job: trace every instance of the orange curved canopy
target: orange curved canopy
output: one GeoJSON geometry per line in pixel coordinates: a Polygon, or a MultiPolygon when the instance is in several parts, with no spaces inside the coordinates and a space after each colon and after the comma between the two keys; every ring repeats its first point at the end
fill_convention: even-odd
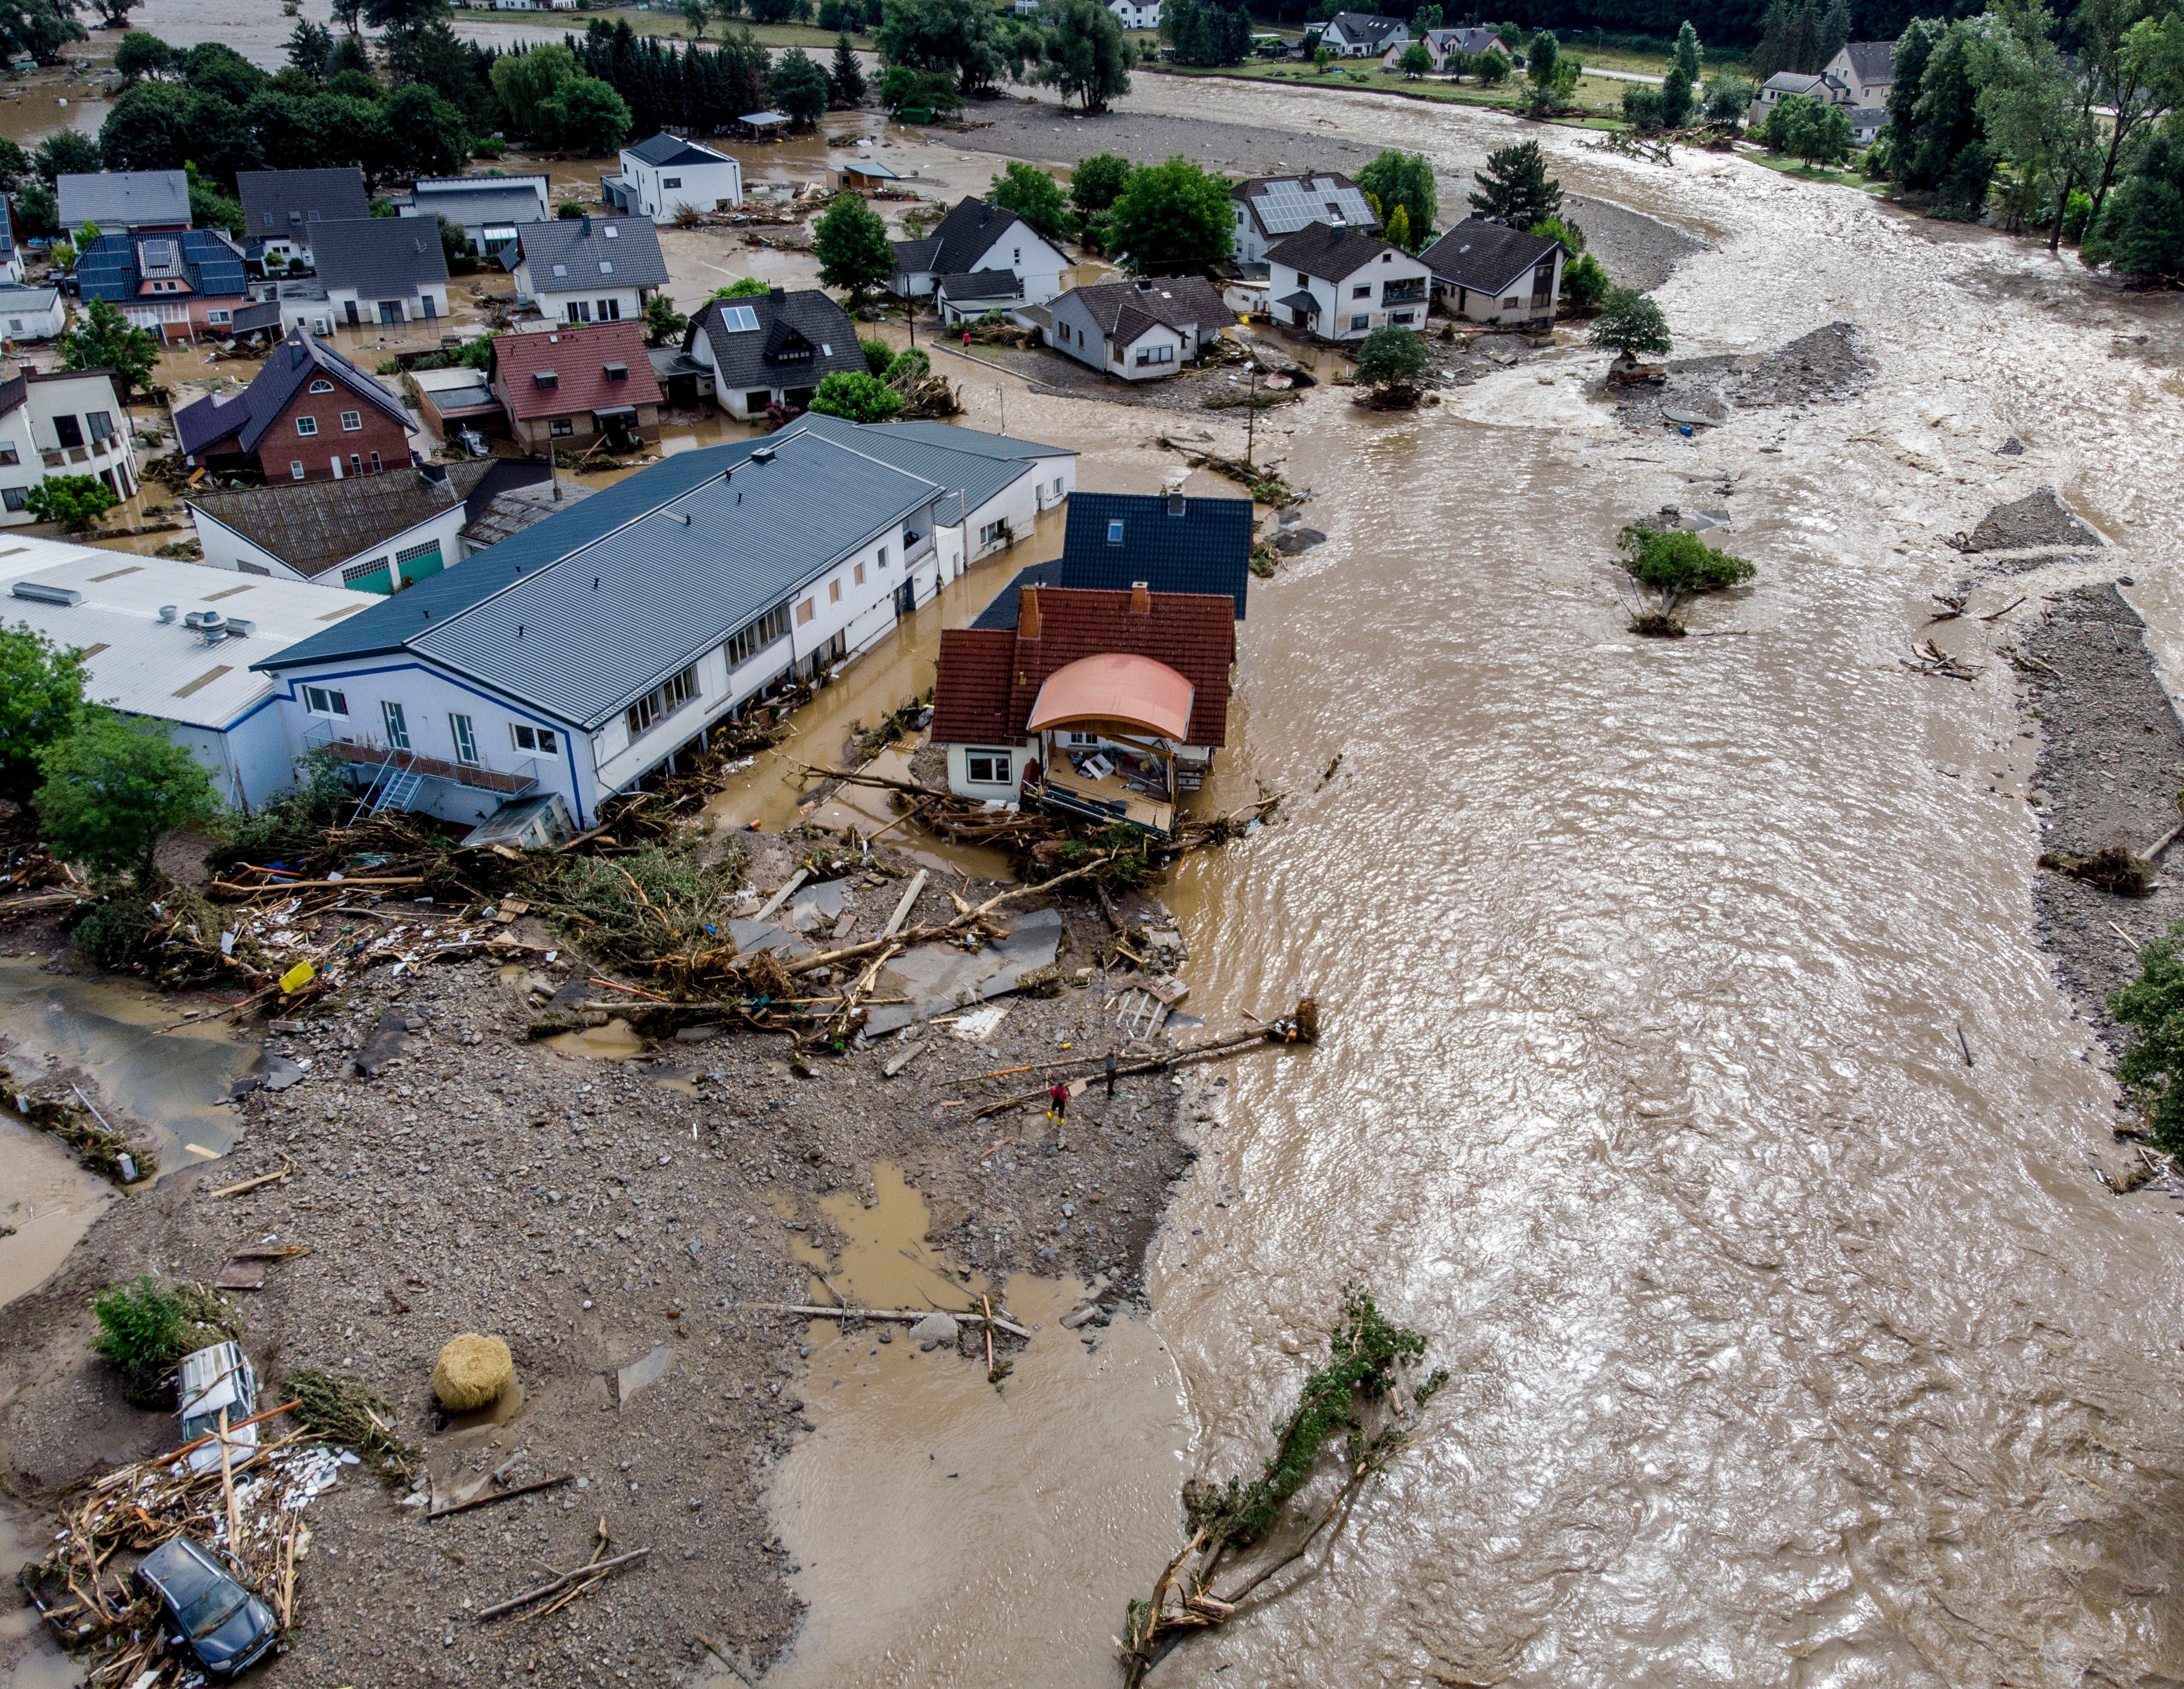
{"type": "Polygon", "coordinates": [[[1186,744],[1195,690],[1191,683],[1175,670],[1147,656],[1125,654],[1101,654],[1079,659],[1051,673],[1042,684],[1027,725],[1028,731],[1090,723],[1116,723],[1150,732],[1186,744]]]}

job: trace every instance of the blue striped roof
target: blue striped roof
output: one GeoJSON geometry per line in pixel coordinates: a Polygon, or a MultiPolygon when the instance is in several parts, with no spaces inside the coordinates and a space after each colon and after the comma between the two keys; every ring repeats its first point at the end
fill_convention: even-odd
{"type": "Polygon", "coordinates": [[[1072,496],[1065,538],[1061,585],[1074,588],[1124,590],[1142,581],[1154,592],[1232,595],[1238,621],[1245,617],[1254,506],[1249,499],[1184,498],[1178,513],[1165,496],[1078,492],[1072,496]],[[1110,539],[1115,524],[1120,524],[1120,537],[1110,539]]]}

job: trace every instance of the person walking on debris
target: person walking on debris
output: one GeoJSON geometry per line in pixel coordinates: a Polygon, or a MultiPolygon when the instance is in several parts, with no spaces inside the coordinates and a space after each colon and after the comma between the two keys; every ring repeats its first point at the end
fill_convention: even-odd
{"type": "Polygon", "coordinates": [[[1114,1095],[1117,1079],[1118,1062],[1117,1049],[1112,1044],[1106,1051],[1104,1060],[1104,1069],[1106,1095],[1111,1098],[1114,1095]]]}
{"type": "Polygon", "coordinates": [[[1048,1112],[1049,1118],[1055,1121],[1066,1129],[1067,1112],[1069,1093],[1067,1083],[1050,1073],[1047,1077],[1050,1081],[1048,1093],[1050,1106],[1048,1112]]]}

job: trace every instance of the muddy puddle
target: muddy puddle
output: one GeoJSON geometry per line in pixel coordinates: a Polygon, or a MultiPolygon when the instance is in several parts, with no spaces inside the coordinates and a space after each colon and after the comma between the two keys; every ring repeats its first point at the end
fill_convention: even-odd
{"type": "MultiPolygon", "coordinates": [[[[1089,1288],[1072,1281],[1017,1277],[1006,1285],[1007,1313],[1036,1332],[998,1391],[987,1382],[983,1358],[922,1349],[897,1327],[884,1342],[874,1325],[840,1336],[835,1321],[811,1322],[810,1371],[801,1388],[816,1430],[772,1473],[769,1517],[800,1568],[791,1581],[809,1608],[795,1653],[766,1676],[772,1686],[1089,1681],[1108,1653],[1134,1566],[1160,1552],[1173,1511],[1184,1430],[1176,1372],[1156,1333],[1127,1317],[1082,1339],[1057,1323],[1089,1288]],[[1038,1626],[993,1619],[1029,1604],[1041,1614],[1038,1626]],[[1016,1547],[996,1558],[973,1546],[1006,1540],[1016,1547]]],[[[814,1300],[829,1301],[828,1283],[861,1306],[961,1308],[998,1291],[980,1274],[961,1275],[925,1245],[926,1201],[893,1165],[875,1169],[875,1207],[838,1192],[822,1206],[847,1241],[833,1267],[808,1243],[798,1257],[826,1272],[814,1300]]],[[[720,1671],[707,1689],[730,1689],[735,1677],[720,1671]]]]}
{"type": "Polygon", "coordinates": [[[14,1569],[39,1558],[47,1548],[43,1522],[15,1509],[11,1503],[0,1502],[0,1566],[9,1573],[8,1599],[0,1600],[0,1689],[76,1689],[82,1675],[53,1641],[35,1608],[20,1599],[12,1585],[14,1569]]]}

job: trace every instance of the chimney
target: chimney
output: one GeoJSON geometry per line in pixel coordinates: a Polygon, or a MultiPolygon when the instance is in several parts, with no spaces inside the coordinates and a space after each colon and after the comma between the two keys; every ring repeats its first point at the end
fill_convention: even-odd
{"type": "Polygon", "coordinates": [[[1026,585],[1020,589],[1020,605],[1017,633],[1020,639],[1038,641],[1041,637],[1041,630],[1038,591],[1035,587],[1026,585]]]}
{"type": "Polygon", "coordinates": [[[581,220],[581,231],[582,237],[588,239],[592,236],[593,231],[592,218],[587,214],[581,220]]]}
{"type": "Polygon", "coordinates": [[[1168,514],[1172,516],[1182,516],[1185,509],[1185,497],[1179,489],[1170,493],[1168,496],[1167,507],[1168,514]]]}
{"type": "Polygon", "coordinates": [[[1134,616],[1149,616],[1150,612],[1149,587],[1147,582],[1139,581],[1132,583],[1129,613],[1134,616]]]}

